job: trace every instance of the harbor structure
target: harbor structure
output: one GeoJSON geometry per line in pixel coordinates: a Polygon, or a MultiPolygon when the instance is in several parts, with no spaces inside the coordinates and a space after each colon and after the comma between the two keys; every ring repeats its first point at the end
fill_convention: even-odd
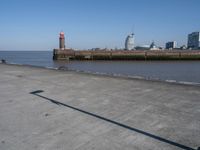
{"type": "Polygon", "coordinates": [[[62,50],[66,49],[65,48],[65,37],[64,32],[60,32],[59,41],[59,48],[62,50]]]}
{"type": "Polygon", "coordinates": [[[177,48],[177,42],[175,41],[169,41],[171,42],[167,42],[166,45],[166,49],[172,50],[173,49],[177,48]]]}
{"type": "Polygon", "coordinates": [[[188,35],[188,48],[191,49],[199,49],[200,47],[200,32],[194,32],[188,35]]]}
{"type": "Polygon", "coordinates": [[[134,33],[129,34],[126,38],[125,43],[125,50],[133,50],[134,48],[134,33]]]}
{"type": "Polygon", "coordinates": [[[53,60],[200,60],[200,51],[195,51],[197,50],[191,51],[186,50],[180,51],[175,50],[171,51],[171,50],[162,51],[159,49],[153,41],[148,49],[147,47],[135,50],[134,47],[134,41],[133,36],[134,34],[129,35],[127,38],[126,42],[127,50],[121,49],[111,50],[113,49],[105,49],[97,48],[89,50],[77,50],[69,48],[65,48],[65,39],[64,32],[61,32],[59,38],[59,48],[53,50],[53,60]]]}
{"type": "Polygon", "coordinates": [[[102,60],[147,60],[145,61],[152,60],[200,60],[200,51],[196,50],[170,50],[158,50],[158,47],[157,49],[151,50],[131,50],[127,51],[123,50],[114,50],[110,51],[106,50],[95,50],[97,51],[89,50],[84,50],[76,51],[72,49],[73,50],[66,50],[68,49],[62,50],[58,49],[54,49],[53,58],[55,60],[102,60]]]}

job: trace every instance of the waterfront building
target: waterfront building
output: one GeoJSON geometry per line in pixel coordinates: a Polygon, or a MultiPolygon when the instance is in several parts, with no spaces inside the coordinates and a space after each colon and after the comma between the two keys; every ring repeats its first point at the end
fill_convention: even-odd
{"type": "Polygon", "coordinates": [[[64,32],[60,32],[59,43],[59,48],[62,50],[66,49],[65,48],[65,37],[64,32]]]}
{"type": "Polygon", "coordinates": [[[154,41],[151,43],[151,44],[149,49],[152,50],[159,50],[159,49],[156,45],[154,41]]]}
{"type": "Polygon", "coordinates": [[[200,47],[200,32],[194,32],[188,35],[188,48],[191,49],[199,49],[200,47]]]}
{"type": "Polygon", "coordinates": [[[128,35],[125,41],[125,50],[133,50],[134,48],[134,33],[133,33],[129,35],[128,35]]]}
{"type": "Polygon", "coordinates": [[[140,46],[136,46],[135,49],[136,50],[149,50],[150,45],[144,45],[140,46]]]}
{"type": "Polygon", "coordinates": [[[172,42],[167,42],[166,45],[166,49],[173,49],[177,48],[177,42],[175,41],[170,41],[172,42]]]}
{"type": "Polygon", "coordinates": [[[182,50],[186,50],[188,48],[184,45],[179,48],[182,50]]]}

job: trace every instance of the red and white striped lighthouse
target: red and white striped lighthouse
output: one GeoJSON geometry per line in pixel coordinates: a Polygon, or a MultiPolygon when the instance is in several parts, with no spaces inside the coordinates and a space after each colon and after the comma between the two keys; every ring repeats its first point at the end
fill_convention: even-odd
{"type": "Polygon", "coordinates": [[[60,32],[59,43],[59,48],[63,50],[65,49],[65,39],[64,32],[60,32]]]}

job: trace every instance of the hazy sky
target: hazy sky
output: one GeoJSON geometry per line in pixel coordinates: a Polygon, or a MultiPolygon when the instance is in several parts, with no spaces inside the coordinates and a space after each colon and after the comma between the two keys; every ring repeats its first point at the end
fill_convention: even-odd
{"type": "Polygon", "coordinates": [[[177,41],[179,45],[186,44],[187,38],[187,34],[191,32],[200,30],[200,16],[199,12],[200,4],[200,0],[0,0],[0,50],[51,50],[58,47],[58,35],[61,30],[65,32],[66,38],[66,46],[69,47],[81,49],[98,47],[105,48],[124,47],[124,42],[127,35],[134,30],[135,34],[135,39],[136,45],[141,45],[150,44],[153,39],[158,46],[163,46],[165,42],[173,40],[177,41]]]}

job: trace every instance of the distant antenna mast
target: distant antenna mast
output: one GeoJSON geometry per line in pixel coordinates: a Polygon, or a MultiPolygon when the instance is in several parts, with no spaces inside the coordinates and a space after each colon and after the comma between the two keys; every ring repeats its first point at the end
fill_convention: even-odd
{"type": "Polygon", "coordinates": [[[135,33],[135,25],[133,25],[132,28],[132,33],[135,34],[134,31],[135,33]]]}

